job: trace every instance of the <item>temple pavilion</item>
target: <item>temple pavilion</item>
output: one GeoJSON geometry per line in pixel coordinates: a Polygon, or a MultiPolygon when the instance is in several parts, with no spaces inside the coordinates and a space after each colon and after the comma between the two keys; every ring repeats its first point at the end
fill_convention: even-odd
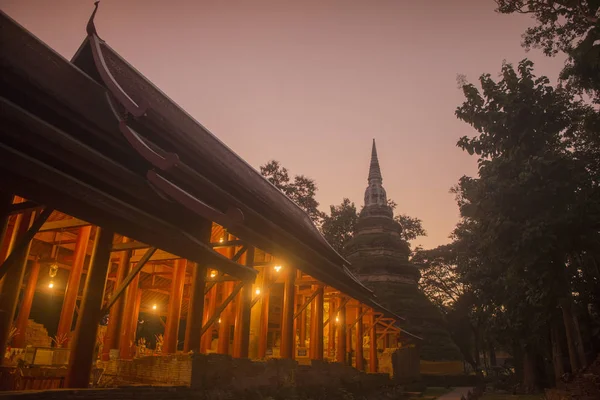
{"type": "Polygon", "coordinates": [[[96,361],[116,358],[125,360],[140,356],[139,315],[153,315],[162,322],[164,331],[146,356],[216,352],[238,358],[320,360],[347,364],[368,372],[378,371],[378,354],[385,343],[409,335],[396,326],[401,317],[379,304],[374,293],[349,272],[350,263],[333,250],[304,211],[177,105],[99,37],[94,24],[94,12],[87,26],[87,35],[71,61],[64,58],[0,11],[0,132],[0,352],[4,374],[22,354],[25,361],[67,365],[66,375],[59,380],[58,387],[87,387],[96,361]],[[61,299],[52,344],[31,343],[31,306],[41,299],[61,299]]]}

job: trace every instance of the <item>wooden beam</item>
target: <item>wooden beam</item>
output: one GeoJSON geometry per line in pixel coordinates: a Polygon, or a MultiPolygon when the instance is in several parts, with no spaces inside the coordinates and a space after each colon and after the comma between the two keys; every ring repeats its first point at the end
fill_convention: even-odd
{"type": "Polygon", "coordinates": [[[15,245],[10,254],[0,266],[0,280],[12,266],[27,250],[30,243],[41,227],[47,220],[53,210],[52,208],[46,207],[42,213],[37,216],[31,225],[15,245]]]}
{"type": "Polygon", "coordinates": [[[218,242],[212,243],[210,244],[213,249],[220,248],[225,248],[235,246],[245,245],[246,244],[244,241],[240,240],[234,240],[230,241],[218,242]]]}
{"type": "Polygon", "coordinates": [[[141,242],[135,241],[129,241],[131,242],[120,243],[114,244],[111,249],[111,252],[115,252],[129,250],[134,250],[145,249],[151,247],[151,246],[141,242]]]}
{"type": "Polygon", "coordinates": [[[297,319],[301,314],[308,306],[314,299],[317,295],[319,291],[319,289],[316,289],[311,295],[304,303],[296,313],[294,316],[294,319],[297,319]]]}
{"type": "Polygon", "coordinates": [[[237,295],[244,285],[244,281],[239,281],[227,298],[219,305],[215,311],[214,316],[213,314],[202,328],[201,335],[202,335],[217,321],[221,314],[229,304],[237,295]]]}
{"type": "Polygon", "coordinates": [[[365,309],[350,326],[350,330],[354,328],[354,327],[358,322],[362,320],[363,317],[367,315],[370,311],[368,308],[365,308],[365,309]]]}
{"type": "Polygon", "coordinates": [[[154,247],[149,248],[123,281],[121,285],[116,289],[107,304],[102,311],[103,315],[107,314],[110,308],[116,301],[125,291],[126,288],[149,260],[157,249],[154,247]]]}
{"type": "Polygon", "coordinates": [[[24,201],[26,202],[16,203],[11,205],[8,211],[8,215],[12,215],[28,211],[36,211],[39,209],[43,208],[44,206],[36,203],[32,201],[24,201]]]}
{"type": "MultiPolygon", "coordinates": [[[[180,259],[182,257],[167,252],[163,250],[159,250],[154,247],[153,255],[149,261],[163,261],[180,259]]],[[[132,255],[131,260],[132,263],[138,263],[146,253],[144,255],[134,254],[132,255]]],[[[149,248],[152,249],[153,247],[149,248]]]]}
{"type": "Polygon", "coordinates": [[[84,226],[91,225],[90,223],[76,218],[69,218],[71,219],[66,219],[48,222],[44,223],[39,230],[39,232],[51,231],[72,228],[80,227],[84,226]]]}

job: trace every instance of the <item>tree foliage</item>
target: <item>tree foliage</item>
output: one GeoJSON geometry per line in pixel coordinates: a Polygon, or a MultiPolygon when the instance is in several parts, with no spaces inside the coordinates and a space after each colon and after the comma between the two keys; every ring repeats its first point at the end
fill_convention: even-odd
{"type": "Polygon", "coordinates": [[[341,204],[336,206],[331,204],[330,208],[330,214],[324,216],[323,223],[321,228],[324,236],[334,249],[341,254],[343,251],[345,244],[352,238],[357,220],[358,220],[358,215],[355,204],[347,198],[344,198],[341,204]]]}
{"type": "Polygon", "coordinates": [[[318,208],[319,203],[316,199],[317,186],[314,180],[303,175],[296,175],[291,179],[287,169],[274,159],[265,164],[260,167],[261,174],[270,182],[287,196],[295,202],[298,206],[304,210],[315,224],[320,225],[324,215],[318,208]]]}
{"type": "MultiPolygon", "coordinates": [[[[596,126],[595,111],[576,98],[575,92],[567,87],[552,87],[546,77],[535,77],[531,61],[524,60],[516,67],[504,63],[499,82],[484,73],[479,80],[480,88],[468,83],[463,84],[464,102],[456,111],[457,117],[472,126],[478,134],[473,137],[462,137],[458,142],[459,147],[478,158],[478,177],[462,177],[454,190],[462,218],[454,232],[455,257],[443,259],[457,265],[453,271],[482,312],[488,329],[493,329],[497,339],[509,346],[520,348],[529,363],[546,348],[549,327],[557,324],[556,309],[561,306],[568,339],[573,339],[576,332],[570,310],[570,302],[574,277],[581,276],[585,282],[594,282],[594,278],[572,262],[583,252],[590,252],[596,247],[591,243],[598,239],[598,202],[597,147],[589,128],[596,126]]],[[[536,386],[535,376],[525,380],[528,387],[536,386]]],[[[432,272],[440,268],[440,263],[430,262],[432,272]]],[[[531,364],[524,370],[535,371],[531,364]]]]}
{"type": "Polygon", "coordinates": [[[600,76],[600,46],[597,42],[600,38],[599,12],[600,0],[496,0],[498,12],[506,14],[518,13],[532,15],[538,24],[527,29],[523,36],[523,45],[527,48],[533,47],[542,49],[546,55],[552,56],[560,52],[565,53],[568,57],[567,63],[561,74],[561,78],[567,80],[575,87],[594,93],[599,102],[600,76]]]}

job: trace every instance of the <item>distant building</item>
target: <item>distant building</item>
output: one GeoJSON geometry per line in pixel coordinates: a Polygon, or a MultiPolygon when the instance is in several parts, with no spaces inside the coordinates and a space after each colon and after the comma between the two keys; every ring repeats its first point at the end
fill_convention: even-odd
{"type": "Polygon", "coordinates": [[[386,192],[382,184],[383,181],[374,139],[368,179],[368,186],[365,192],[364,207],[361,211],[355,230],[354,237],[346,244],[344,253],[352,265],[353,272],[366,286],[373,290],[381,303],[406,319],[401,326],[424,339],[421,345],[421,358],[427,360],[458,360],[462,358],[459,350],[450,337],[441,313],[426,297],[418,287],[421,272],[409,261],[410,249],[409,244],[401,238],[402,226],[393,219],[393,210],[388,204],[386,192]]]}

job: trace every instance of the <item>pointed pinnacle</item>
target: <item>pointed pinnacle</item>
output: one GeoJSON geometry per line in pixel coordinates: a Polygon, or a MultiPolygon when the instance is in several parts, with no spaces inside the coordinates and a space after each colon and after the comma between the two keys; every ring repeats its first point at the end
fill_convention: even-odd
{"type": "Polygon", "coordinates": [[[379,164],[376,147],[375,139],[373,139],[372,150],[368,179],[369,183],[376,181],[379,183],[382,183],[382,176],[379,164]]]}

